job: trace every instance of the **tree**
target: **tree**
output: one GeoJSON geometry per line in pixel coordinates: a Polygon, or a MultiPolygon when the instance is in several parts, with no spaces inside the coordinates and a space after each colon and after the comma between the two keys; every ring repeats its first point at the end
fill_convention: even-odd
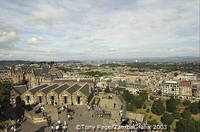
{"type": "Polygon", "coordinates": [[[133,96],[134,95],[130,94],[130,92],[126,90],[125,90],[122,95],[122,96],[126,102],[130,102],[132,100],[133,96]]]}
{"type": "Polygon", "coordinates": [[[109,87],[106,87],[104,91],[106,93],[110,93],[110,91],[109,87]]]}
{"type": "Polygon", "coordinates": [[[165,108],[162,101],[160,100],[156,100],[158,101],[154,101],[154,102],[151,109],[152,113],[159,115],[162,115],[164,113],[165,109],[165,108]]]}
{"type": "Polygon", "coordinates": [[[183,114],[182,112],[182,117],[186,119],[190,119],[191,117],[191,112],[188,110],[184,110],[183,114]]]}
{"type": "Polygon", "coordinates": [[[200,113],[200,101],[198,102],[194,102],[190,104],[189,109],[192,114],[196,114],[200,113]]]}
{"type": "Polygon", "coordinates": [[[174,119],[180,119],[181,117],[181,116],[180,112],[176,111],[174,113],[173,111],[172,117],[173,115],[174,119]]]}
{"type": "Polygon", "coordinates": [[[156,119],[150,119],[152,120],[148,120],[147,124],[150,125],[158,125],[158,123],[156,119]]]}
{"type": "Polygon", "coordinates": [[[10,122],[7,118],[8,117],[5,117],[4,113],[6,109],[9,105],[10,101],[9,102],[10,97],[11,85],[9,82],[0,82],[0,129],[5,129],[3,128],[7,127],[10,122]]]}
{"type": "Polygon", "coordinates": [[[176,73],[175,71],[174,76],[177,77],[178,75],[177,71],[176,73]]]}
{"type": "Polygon", "coordinates": [[[165,113],[161,118],[161,122],[164,124],[169,125],[167,126],[171,125],[174,119],[174,118],[171,114],[165,113]]]}
{"type": "Polygon", "coordinates": [[[142,96],[133,96],[133,100],[132,98],[131,102],[134,103],[137,108],[142,108],[143,105],[145,100],[144,99],[142,96]]]}
{"type": "Polygon", "coordinates": [[[126,90],[125,90],[122,95],[122,96],[126,102],[127,104],[131,104],[135,106],[137,108],[143,108],[141,107],[145,104],[144,103],[148,96],[148,94],[144,92],[139,95],[133,96],[135,95],[130,94],[130,92],[126,90]]]}
{"type": "Polygon", "coordinates": [[[180,102],[180,100],[176,99],[175,100],[172,96],[170,99],[166,101],[166,108],[168,112],[174,112],[178,109],[176,108],[177,106],[180,102]]]}
{"type": "Polygon", "coordinates": [[[176,124],[176,132],[199,132],[200,130],[200,124],[199,126],[200,122],[200,121],[196,121],[192,119],[186,119],[188,120],[184,119],[179,120],[176,124]]]}
{"type": "Polygon", "coordinates": [[[184,100],[183,103],[184,106],[188,106],[192,103],[188,100],[184,100]]]}
{"type": "Polygon", "coordinates": [[[136,110],[136,106],[132,103],[127,103],[126,106],[127,111],[135,111],[136,110]]]}

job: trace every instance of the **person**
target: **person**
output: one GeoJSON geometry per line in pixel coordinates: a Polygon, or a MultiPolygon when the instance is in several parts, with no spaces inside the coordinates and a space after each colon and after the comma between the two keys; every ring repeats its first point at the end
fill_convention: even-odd
{"type": "Polygon", "coordinates": [[[121,111],[123,109],[123,105],[121,105],[121,111]]]}
{"type": "Polygon", "coordinates": [[[115,109],[116,105],[114,102],[114,107],[115,109]]]}
{"type": "Polygon", "coordinates": [[[16,125],[14,125],[14,131],[12,132],[16,132],[17,130],[16,125]]]}
{"type": "Polygon", "coordinates": [[[60,131],[59,130],[59,125],[57,123],[56,128],[56,132],[60,131]]]}
{"type": "Polygon", "coordinates": [[[12,126],[10,130],[11,130],[11,132],[15,131],[14,130],[14,126],[12,126]]]}
{"type": "Polygon", "coordinates": [[[121,109],[119,113],[122,118],[123,112],[121,109]]]}
{"type": "Polygon", "coordinates": [[[51,118],[49,117],[47,117],[47,126],[50,127],[51,123],[51,118]]]}
{"type": "Polygon", "coordinates": [[[60,125],[61,123],[60,119],[59,121],[58,119],[57,124],[60,125]]]}
{"type": "Polygon", "coordinates": [[[69,121],[71,118],[70,114],[67,114],[67,117],[69,121]]]}
{"type": "Polygon", "coordinates": [[[65,105],[65,109],[67,110],[68,109],[68,105],[65,105]]]}
{"type": "Polygon", "coordinates": [[[64,121],[63,125],[67,125],[67,123],[68,122],[64,121]]]}
{"type": "Polygon", "coordinates": [[[63,125],[62,130],[63,128],[63,132],[66,132],[67,130],[67,125],[63,125]]]}
{"type": "Polygon", "coordinates": [[[89,104],[87,107],[89,112],[91,108],[89,104]]]}
{"type": "Polygon", "coordinates": [[[51,132],[54,132],[54,127],[55,126],[51,125],[51,132]]]}

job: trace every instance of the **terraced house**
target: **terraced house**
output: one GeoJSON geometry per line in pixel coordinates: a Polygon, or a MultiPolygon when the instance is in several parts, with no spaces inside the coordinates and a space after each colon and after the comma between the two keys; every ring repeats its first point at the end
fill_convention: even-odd
{"type": "MultiPolygon", "coordinates": [[[[26,88],[22,85],[21,87],[18,86],[13,88],[14,93],[17,93],[18,97],[19,95],[23,101],[24,101],[26,105],[40,103],[40,104],[49,105],[87,105],[88,103],[88,97],[92,95],[93,87],[90,87],[90,85],[86,83],[82,85],[78,84],[79,83],[75,83],[71,85],[67,84],[58,85],[58,84],[47,85],[47,84],[40,85],[31,89],[21,90],[26,88]],[[21,92],[19,94],[19,88],[21,92]]],[[[16,94],[12,94],[15,95],[16,95],[16,94]]]]}

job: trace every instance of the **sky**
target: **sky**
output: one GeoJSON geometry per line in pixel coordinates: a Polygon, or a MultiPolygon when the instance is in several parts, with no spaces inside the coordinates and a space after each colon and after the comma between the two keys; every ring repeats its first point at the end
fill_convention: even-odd
{"type": "Polygon", "coordinates": [[[46,61],[80,60],[122,59],[128,59],[142,57],[158,57],[191,56],[199,56],[200,28],[199,7],[200,3],[199,0],[0,0],[0,60],[23,60],[46,61]]]}

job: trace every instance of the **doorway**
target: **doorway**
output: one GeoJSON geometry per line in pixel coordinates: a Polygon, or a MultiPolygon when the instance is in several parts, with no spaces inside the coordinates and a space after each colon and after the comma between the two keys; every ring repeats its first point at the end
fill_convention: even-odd
{"type": "Polygon", "coordinates": [[[64,96],[64,104],[67,104],[67,96],[64,96]]]}
{"type": "Polygon", "coordinates": [[[26,100],[29,105],[30,102],[30,96],[26,96],[26,100]]]}
{"type": "Polygon", "coordinates": [[[77,96],[77,104],[80,104],[81,102],[81,97],[79,96],[77,96]]]}
{"type": "Polygon", "coordinates": [[[39,96],[39,103],[42,103],[42,96],[39,96]]]}
{"type": "Polygon", "coordinates": [[[54,96],[51,96],[51,103],[53,106],[54,102],[54,96]]]}

